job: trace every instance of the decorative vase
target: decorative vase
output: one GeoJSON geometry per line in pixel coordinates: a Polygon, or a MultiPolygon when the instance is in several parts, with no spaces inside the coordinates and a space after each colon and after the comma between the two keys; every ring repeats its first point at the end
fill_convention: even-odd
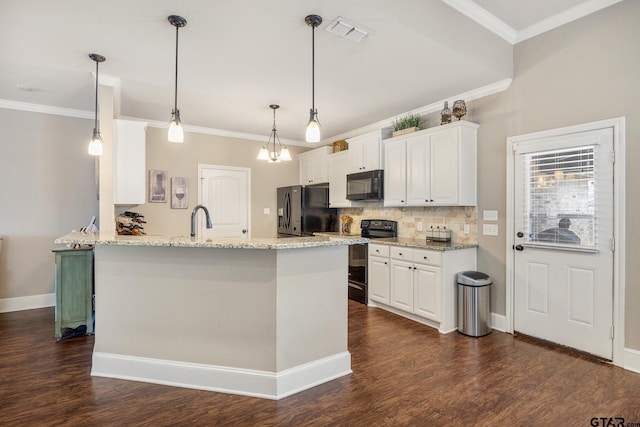
{"type": "Polygon", "coordinates": [[[465,103],[463,100],[456,100],[453,105],[452,110],[453,115],[458,118],[459,121],[464,115],[465,115],[467,111],[465,103]]]}
{"type": "Polygon", "coordinates": [[[350,234],[351,230],[351,224],[350,222],[348,223],[342,223],[342,233],[346,234],[350,234]]]}
{"type": "Polygon", "coordinates": [[[441,125],[447,124],[451,123],[451,111],[448,106],[448,101],[444,101],[444,108],[441,112],[441,125]]]}

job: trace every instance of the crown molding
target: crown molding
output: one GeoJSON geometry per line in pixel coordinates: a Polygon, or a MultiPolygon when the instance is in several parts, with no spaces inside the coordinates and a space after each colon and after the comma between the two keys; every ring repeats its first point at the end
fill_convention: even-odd
{"type": "Polygon", "coordinates": [[[576,20],[622,1],[623,0],[590,0],[559,13],[519,31],[516,38],[515,43],[518,43],[576,20]]]}
{"type": "Polygon", "coordinates": [[[521,30],[517,31],[476,3],[472,0],[441,0],[446,4],[502,38],[513,45],[593,13],[622,1],[623,0],[589,0],[534,24],[521,30]]]}
{"type": "Polygon", "coordinates": [[[480,25],[491,31],[511,44],[515,44],[518,35],[517,31],[495,16],[471,0],[442,0],[443,2],[457,11],[471,19],[480,25]]]}
{"type": "Polygon", "coordinates": [[[502,92],[508,89],[512,82],[512,78],[508,78],[453,96],[449,98],[440,100],[422,107],[402,113],[397,115],[360,128],[325,139],[321,142],[325,145],[333,141],[344,139],[390,127],[393,120],[405,114],[413,114],[424,115],[436,112],[441,111],[444,101],[451,101],[463,98],[466,102],[502,92]]]}
{"type": "Polygon", "coordinates": [[[94,116],[94,111],[88,111],[65,108],[46,105],[23,102],[3,99],[0,99],[0,108],[48,114],[70,117],[93,120],[94,116]]]}

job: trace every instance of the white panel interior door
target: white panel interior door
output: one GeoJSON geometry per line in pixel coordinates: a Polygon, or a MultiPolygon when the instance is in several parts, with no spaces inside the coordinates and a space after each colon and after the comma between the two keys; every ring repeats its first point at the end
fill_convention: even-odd
{"type": "Polygon", "coordinates": [[[612,360],[613,290],[613,129],[599,130],[517,143],[514,147],[514,221],[516,235],[514,239],[514,330],[533,336],[578,349],[612,360]]]}
{"type": "Polygon", "coordinates": [[[204,212],[198,212],[198,236],[209,237],[250,237],[249,227],[250,213],[250,169],[219,166],[199,165],[199,203],[204,205],[209,211],[213,225],[213,229],[207,229],[204,225],[204,212]]]}

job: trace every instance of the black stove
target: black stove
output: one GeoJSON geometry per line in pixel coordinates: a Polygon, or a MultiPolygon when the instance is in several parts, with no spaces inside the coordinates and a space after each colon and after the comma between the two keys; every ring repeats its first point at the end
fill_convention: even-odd
{"type": "MultiPolygon", "coordinates": [[[[348,295],[349,299],[366,304],[368,303],[368,291],[367,287],[368,277],[367,267],[368,259],[368,255],[367,244],[349,245],[348,286],[348,295]]],[[[360,220],[361,236],[373,239],[397,237],[397,221],[374,219],[360,220]]]]}

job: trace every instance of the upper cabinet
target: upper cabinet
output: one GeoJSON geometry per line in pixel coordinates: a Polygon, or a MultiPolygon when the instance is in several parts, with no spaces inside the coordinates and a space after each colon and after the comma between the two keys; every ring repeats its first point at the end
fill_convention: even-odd
{"type": "Polygon", "coordinates": [[[327,160],[328,156],[332,151],[332,147],[324,146],[299,154],[299,184],[306,185],[325,183],[329,182],[328,175],[327,160]]]}
{"type": "Polygon", "coordinates": [[[376,131],[370,133],[347,139],[348,144],[349,162],[349,166],[348,173],[355,173],[372,170],[383,169],[383,158],[381,146],[381,131],[376,131]]]}
{"type": "Polygon", "coordinates": [[[476,206],[476,176],[477,124],[465,121],[458,121],[441,127],[432,128],[390,139],[384,140],[385,166],[385,206],[476,206]]]}
{"type": "Polygon", "coordinates": [[[349,150],[339,152],[328,155],[329,194],[329,206],[332,208],[357,207],[364,206],[364,202],[360,202],[347,200],[346,196],[347,188],[346,177],[349,172],[350,164],[350,159],[349,150]]]}
{"type": "Polygon", "coordinates": [[[144,204],[146,200],[146,134],[147,122],[116,119],[114,123],[113,144],[113,171],[114,205],[135,205],[144,204]]]}

